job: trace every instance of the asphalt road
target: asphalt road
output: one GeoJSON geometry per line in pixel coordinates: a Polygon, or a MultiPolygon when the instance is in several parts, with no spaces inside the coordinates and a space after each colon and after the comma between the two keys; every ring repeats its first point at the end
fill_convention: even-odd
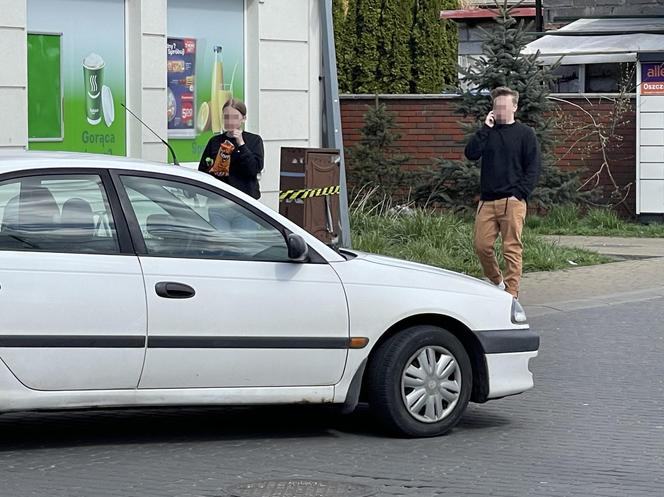
{"type": "Polygon", "coordinates": [[[207,497],[228,495],[226,490],[239,483],[270,479],[310,479],[367,485],[379,496],[629,496],[664,496],[664,298],[649,301],[537,316],[530,325],[541,332],[541,353],[532,365],[536,380],[536,389],[519,396],[471,406],[459,426],[444,438],[412,440],[390,438],[380,433],[365,409],[346,417],[318,408],[235,408],[147,410],[115,410],[57,413],[19,413],[0,416],[0,497],[101,497],[112,496],[207,497]]]}

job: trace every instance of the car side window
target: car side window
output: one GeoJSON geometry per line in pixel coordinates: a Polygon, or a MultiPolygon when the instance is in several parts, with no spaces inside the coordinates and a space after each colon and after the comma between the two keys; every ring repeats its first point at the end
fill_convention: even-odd
{"type": "Polygon", "coordinates": [[[208,258],[261,261],[289,261],[287,245],[282,232],[245,207],[230,199],[200,187],[181,182],[147,177],[123,175],[121,181],[138,222],[148,255],[193,258],[208,258]]]}
{"type": "Polygon", "coordinates": [[[82,175],[56,175],[28,176],[0,182],[0,250],[26,250],[73,253],[119,253],[118,239],[108,201],[101,179],[98,175],[82,175]]]}

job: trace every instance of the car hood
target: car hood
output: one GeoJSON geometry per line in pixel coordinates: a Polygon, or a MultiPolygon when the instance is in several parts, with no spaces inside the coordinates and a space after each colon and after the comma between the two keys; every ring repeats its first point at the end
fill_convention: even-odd
{"type": "MultiPolygon", "coordinates": [[[[452,289],[471,294],[483,295],[493,297],[506,296],[505,292],[497,289],[493,284],[474,277],[448,270],[419,263],[353,250],[344,250],[346,254],[351,254],[356,257],[347,262],[375,265],[377,277],[374,281],[378,284],[389,284],[389,280],[396,286],[415,286],[436,289],[452,289]],[[384,268],[393,268],[397,271],[380,271],[380,265],[384,268]],[[404,278],[407,274],[412,277],[404,278]]],[[[375,273],[369,269],[368,273],[375,273]]]]}

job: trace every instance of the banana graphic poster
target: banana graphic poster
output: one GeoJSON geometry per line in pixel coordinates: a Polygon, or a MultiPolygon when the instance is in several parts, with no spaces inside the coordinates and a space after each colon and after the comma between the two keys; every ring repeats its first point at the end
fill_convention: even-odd
{"type": "MultiPolygon", "coordinates": [[[[180,162],[198,162],[210,138],[223,130],[222,107],[231,98],[244,100],[244,0],[169,0],[167,10],[168,42],[165,50],[168,63],[169,101],[166,112],[169,119],[168,141],[175,151],[180,162]],[[195,48],[195,53],[187,53],[186,42],[189,42],[190,50],[195,48]],[[188,119],[177,121],[184,114],[188,119]],[[189,99],[193,100],[192,108],[189,107],[189,99]]],[[[258,109],[248,108],[249,116],[258,109]]]]}

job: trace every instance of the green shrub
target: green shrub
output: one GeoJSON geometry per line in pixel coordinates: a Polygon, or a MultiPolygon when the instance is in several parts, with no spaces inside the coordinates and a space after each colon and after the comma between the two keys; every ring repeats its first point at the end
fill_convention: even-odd
{"type": "Polygon", "coordinates": [[[615,211],[605,208],[594,208],[589,210],[585,217],[586,223],[591,227],[602,230],[618,230],[625,229],[627,223],[619,218],[615,212],[615,211]]]}
{"type": "MultiPolygon", "coordinates": [[[[466,217],[450,213],[440,213],[418,208],[410,209],[399,214],[383,205],[375,204],[370,208],[356,208],[351,210],[351,222],[354,249],[400,258],[431,265],[481,277],[482,271],[474,252],[473,237],[473,222],[466,217]]],[[[566,248],[542,239],[534,233],[524,230],[524,272],[562,269],[572,267],[570,261],[579,266],[607,262],[609,259],[598,254],[580,249],[566,248]]],[[[497,244],[500,263],[504,266],[500,249],[498,239],[497,244]]]]}
{"type": "Polygon", "coordinates": [[[443,21],[439,19],[440,11],[458,8],[458,0],[333,0],[333,13],[339,87],[343,93],[439,93],[446,86],[457,83],[457,52],[458,40],[456,24],[450,20],[443,21]]]}

